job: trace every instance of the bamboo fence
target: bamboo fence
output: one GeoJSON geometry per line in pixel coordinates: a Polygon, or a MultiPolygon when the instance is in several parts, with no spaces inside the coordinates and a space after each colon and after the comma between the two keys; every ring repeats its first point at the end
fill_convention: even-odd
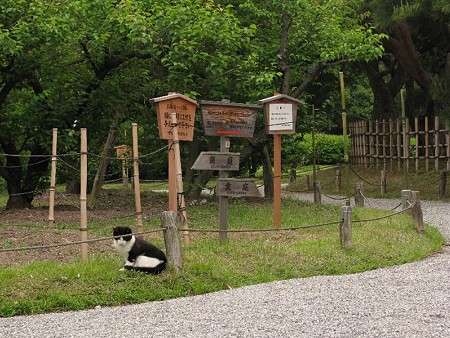
{"type": "Polygon", "coordinates": [[[359,121],[350,124],[349,128],[351,143],[350,163],[367,167],[393,171],[395,169],[401,171],[403,159],[408,172],[415,170],[417,172],[423,169],[428,173],[434,161],[434,171],[444,170],[450,170],[450,135],[448,130],[443,127],[438,117],[434,117],[434,123],[431,130],[428,117],[417,117],[412,120],[406,118],[405,128],[402,128],[402,119],[391,120],[359,121]],[[403,133],[405,133],[406,144],[403,144],[403,133]],[[405,156],[402,155],[405,148],[405,156]]]}

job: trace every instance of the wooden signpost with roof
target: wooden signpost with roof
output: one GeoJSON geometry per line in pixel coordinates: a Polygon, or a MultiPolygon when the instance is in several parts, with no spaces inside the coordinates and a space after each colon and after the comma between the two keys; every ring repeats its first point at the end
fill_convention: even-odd
{"type": "Polygon", "coordinates": [[[274,227],[279,228],[281,227],[281,136],[284,134],[294,134],[295,130],[297,115],[297,108],[298,104],[303,102],[287,95],[281,94],[276,94],[273,96],[260,100],[259,103],[263,104],[266,120],[266,130],[268,134],[273,134],[274,142],[274,227]]]}
{"type": "MultiPolygon", "coordinates": [[[[178,93],[170,93],[167,95],[150,100],[156,104],[158,127],[160,139],[167,139],[169,144],[168,159],[169,173],[168,177],[169,183],[169,211],[178,211],[178,202],[183,215],[182,224],[183,229],[187,230],[187,220],[184,197],[179,149],[179,141],[192,141],[193,137],[195,120],[195,112],[198,105],[196,101],[188,97],[178,93]]],[[[189,245],[189,233],[186,231],[183,234],[185,244],[189,245]]]]}
{"type": "Polygon", "coordinates": [[[239,170],[239,153],[230,153],[230,138],[233,137],[249,138],[253,137],[254,129],[259,105],[251,104],[234,103],[227,100],[220,101],[201,101],[200,103],[203,120],[203,128],[205,136],[220,136],[220,152],[202,152],[197,159],[192,168],[198,170],[219,170],[219,181],[216,187],[216,192],[219,197],[219,241],[224,244],[227,240],[228,216],[228,197],[250,197],[261,196],[253,179],[233,179],[229,178],[229,171],[234,170],[239,170]]]}

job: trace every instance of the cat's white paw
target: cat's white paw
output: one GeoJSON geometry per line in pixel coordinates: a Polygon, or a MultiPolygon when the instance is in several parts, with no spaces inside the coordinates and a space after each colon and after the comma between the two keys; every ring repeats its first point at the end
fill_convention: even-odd
{"type": "Polygon", "coordinates": [[[122,268],[118,271],[124,271],[125,269],[126,268],[122,268]]]}

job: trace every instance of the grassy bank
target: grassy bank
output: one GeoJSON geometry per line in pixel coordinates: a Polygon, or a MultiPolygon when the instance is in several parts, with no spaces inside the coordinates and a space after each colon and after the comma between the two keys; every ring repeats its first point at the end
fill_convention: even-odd
{"type": "MultiPolygon", "coordinates": [[[[0,269],[0,288],[1,292],[0,313],[1,317],[57,311],[79,310],[101,306],[111,306],[167,299],[199,294],[271,281],[312,276],[354,273],[418,260],[440,250],[444,240],[437,230],[427,226],[424,233],[420,234],[416,231],[410,215],[402,214],[374,221],[353,223],[353,247],[344,251],[340,245],[338,224],[320,225],[329,222],[340,222],[340,207],[325,205],[316,205],[298,201],[284,200],[282,208],[282,227],[300,227],[317,226],[288,231],[230,233],[228,244],[219,245],[217,233],[191,233],[191,246],[183,250],[184,264],[182,273],[177,275],[169,271],[157,276],[149,276],[138,273],[119,271],[121,263],[116,252],[91,252],[88,263],[79,262],[75,256],[71,262],[39,262],[13,267],[8,267],[0,269]]],[[[273,210],[270,202],[258,200],[231,199],[229,209],[229,229],[272,229],[273,210]]],[[[189,228],[215,230],[218,226],[218,214],[216,201],[212,198],[204,205],[188,206],[189,228]]],[[[358,208],[353,208],[353,220],[376,218],[393,212],[358,208]]],[[[90,237],[110,236],[114,221],[91,224],[90,237]]],[[[160,227],[159,217],[149,217],[145,220],[144,231],[160,227]]],[[[79,224],[62,223],[57,226],[66,231],[78,231],[79,224]]],[[[163,247],[162,233],[151,236],[151,242],[163,247]]],[[[134,226],[134,218],[119,221],[134,226]]]]}

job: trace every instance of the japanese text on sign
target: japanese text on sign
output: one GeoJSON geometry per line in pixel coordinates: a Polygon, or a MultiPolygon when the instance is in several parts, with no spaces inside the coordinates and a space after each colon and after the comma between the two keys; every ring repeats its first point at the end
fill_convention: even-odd
{"type": "Polygon", "coordinates": [[[276,104],[270,104],[269,109],[269,131],[289,130],[293,130],[293,115],[292,104],[285,104],[280,103],[276,104]]]}

